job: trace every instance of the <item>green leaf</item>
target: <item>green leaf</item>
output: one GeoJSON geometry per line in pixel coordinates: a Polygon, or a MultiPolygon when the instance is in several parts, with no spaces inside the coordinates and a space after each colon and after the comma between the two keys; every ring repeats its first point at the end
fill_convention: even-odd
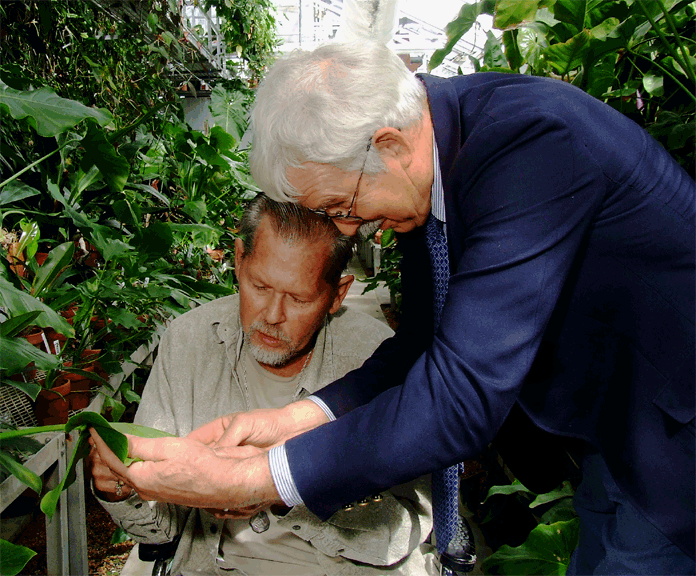
{"type": "Polygon", "coordinates": [[[131,536],[124,530],[120,527],[117,527],[114,532],[111,539],[111,544],[113,545],[122,543],[131,540],[131,536]]]}
{"type": "Polygon", "coordinates": [[[45,494],[41,500],[40,508],[48,518],[50,520],[55,512],[61,492],[75,481],[76,477],[75,468],[78,462],[89,454],[90,448],[88,442],[89,432],[83,427],[75,443],[75,448],[72,455],[65,474],[58,485],[53,489],[45,494]]]}
{"type": "Polygon", "coordinates": [[[32,325],[33,320],[40,314],[40,311],[32,311],[8,319],[0,324],[0,337],[6,338],[10,338],[15,336],[21,332],[25,328],[32,325]]]}
{"type": "Polygon", "coordinates": [[[26,565],[37,553],[26,547],[14,544],[0,538],[0,557],[2,560],[0,567],[0,574],[3,576],[15,576],[21,572],[26,565]]]}
{"type": "Polygon", "coordinates": [[[199,222],[204,218],[207,213],[207,206],[204,200],[187,200],[184,204],[183,211],[187,213],[191,218],[197,222],[199,222]]]}
{"type": "Polygon", "coordinates": [[[559,75],[563,76],[580,67],[589,48],[590,35],[586,30],[582,30],[581,32],[566,42],[551,45],[544,50],[544,54],[547,61],[559,75]]]}
{"type": "Polygon", "coordinates": [[[562,521],[568,521],[578,517],[573,505],[571,498],[566,498],[559,501],[541,516],[541,522],[545,524],[550,524],[562,521]]]}
{"type": "Polygon", "coordinates": [[[155,260],[168,255],[174,242],[173,230],[169,224],[162,222],[153,222],[146,228],[138,228],[130,242],[138,251],[142,256],[148,260],[155,260]]]}
{"type": "Polygon", "coordinates": [[[494,0],[481,0],[478,2],[470,4],[466,3],[462,6],[456,19],[447,24],[445,31],[447,35],[447,41],[444,48],[435,51],[432,56],[428,65],[428,69],[432,70],[441,64],[464,34],[470,30],[478,18],[482,14],[494,14],[495,6],[494,0]]]}
{"type": "Polygon", "coordinates": [[[220,152],[224,152],[229,151],[236,147],[237,142],[234,137],[219,126],[213,126],[210,131],[210,145],[220,152]]]}
{"type": "Polygon", "coordinates": [[[655,74],[646,73],[643,77],[642,81],[644,89],[652,96],[662,96],[664,93],[664,80],[663,76],[653,75],[655,74]]]}
{"type": "Polygon", "coordinates": [[[60,365],[60,361],[56,356],[49,354],[30,344],[27,340],[20,337],[21,338],[3,338],[0,341],[0,369],[7,371],[8,374],[13,374],[23,369],[32,362],[35,364],[38,369],[46,370],[55,369],[60,365]]]}
{"type": "Polygon", "coordinates": [[[80,142],[85,152],[80,168],[86,173],[92,165],[97,166],[108,186],[114,192],[122,191],[128,179],[130,169],[128,161],[117,153],[114,147],[108,140],[103,131],[95,125],[91,124],[86,135],[80,142]]]}
{"type": "Polygon", "coordinates": [[[532,531],[527,539],[522,545],[515,548],[505,545],[484,561],[482,567],[486,574],[523,575],[556,575],[561,576],[565,574],[570,561],[570,557],[577,546],[579,530],[579,519],[575,519],[565,522],[559,522],[549,525],[539,525],[532,531]]]}
{"type": "Polygon", "coordinates": [[[109,317],[115,324],[131,329],[137,329],[143,326],[142,324],[138,319],[137,315],[122,308],[110,308],[109,313],[109,317]]]}
{"type": "Polygon", "coordinates": [[[519,482],[519,480],[515,479],[512,484],[508,485],[500,485],[492,486],[489,490],[487,495],[483,502],[484,503],[492,496],[500,494],[501,495],[508,495],[521,492],[531,494],[535,494],[519,482]]]}
{"type": "Polygon", "coordinates": [[[544,0],[498,0],[496,3],[494,27],[504,31],[513,29],[518,27],[519,25],[533,20],[540,5],[546,5],[549,3],[544,0]]]}
{"type": "Polygon", "coordinates": [[[27,260],[32,259],[38,248],[38,242],[40,238],[40,230],[38,225],[36,222],[23,219],[20,222],[20,227],[23,231],[17,247],[17,254],[24,252],[26,249],[26,256],[27,260]]]}
{"type": "MultiPolygon", "coordinates": [[[[34,382],[30,382],[18,381],[7,379],[2,380],[3,384],[11,386],[23,392],[29,396],[33,401],[35,401],[42,388],[42,387],[34,382]]],[[[0,343],[0,352],[2,348],[2,343],[0,343]]]]}
{"type": "Polygon", "coordinates": [[[508,62],[504,54],[502,45],[499,39],[489,30],[487,33],[487,39],[484,45],[483,54],[483,60],[485,65],[489,68],[508,68],[508,62]]]}
{"type": "Polygon", "coordinates": [[[15,180],[7,184],[0,193],[0,206],[18,201],[41,194],[39,191],[17,180],[15,180]]]}
{"type": "Polygon", "coordinates": [[[573,496],[574,492],[569,482],[565,480],[560,487],[550,492],[538,495],[534,501],[528,507],[533,508],[557,500],[573,496]]]}
{"type": "Polygon", "coordinates": [[[519,71],[520,68],[524,61],[517,42],[518,30],[513,30],[503,32],[503,43],[505,47],[505,55],[510,68],[515,71],[519,71]]]}
{"type": "Polygon", "coordinates": [[[234,138],[236,142],[240,142],[248,124],[248,116],[245,106],[245,98],[243,94],[239,92],[231,92],[226,90],[220,86],[216,86],[211,93],[210,108],[215,125],[222,129],[234,138]]]}
{"type": "Polygon", "coordinates": [[[42,482],[39,476],[15,460],[7,454],[3,452],[0,452],[0,467],[17,478],[21,482],[33,490],[38,494],[40,494],[42,490],[42,482]]]}
{"type": "Polygon", "coordinates": [[[176,437],[173,434],[149,427],[131,423],[119,422],[115,422],[110,424],[114,429],[124,434],[128,434],[144,438],[157,438],[176,437]]]}
{"type": "Polygon", "coordinates": [[[0,84],[0,108],[6,108],[14,119],[28,118],[29,122],[39,135],[46,137],[55,136],[73,127],[87,118],[92,118],[103,126],[110,124],[113,120],[112,115],[105,110],[87,107],[76,101],[59,97],[51,90],[46,88],[30,91],[19,91],[0,84]]]}
{"type": "Polygon", "coordinates": [[[40,297],[45,290],[48,290],[61,273],[71,264],[74,251],[74,244],[71,242],[66,242],[56,247],[50,251],[44,263],[39,267],[32,285],[31,294],[36,297],[40,297]]]}
{"type": "Polygon", "coordinates": [[[51,327],[60,333],[70,337],[74,337],[74,329],[60,315],[37,299],[26,293],[17,289],[4,278],[0,277],[0,302],[12,317],[34,311],[40,311],[34,322],[41,327],[51,327]]]}

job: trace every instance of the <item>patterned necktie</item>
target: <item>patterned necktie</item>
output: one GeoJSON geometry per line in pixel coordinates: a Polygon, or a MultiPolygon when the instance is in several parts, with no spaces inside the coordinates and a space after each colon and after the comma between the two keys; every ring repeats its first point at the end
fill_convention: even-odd
{"type": "MultiPolygon", "coordinates": [[[[445,469],[436,471],[432,475],[433,519],[438,552],[443,553],[456,533],[458,519],[458,505],[459,475],[463,468],[463,463],[445,469]]],[[[442,223],[431,214],[426,224],[426,231],[425,240],[430,255],[433,274],[434,316],[434,327],[436,331],[439,324],[447,293],[450,273],[449,266],[447,245],[442,223]]]]}

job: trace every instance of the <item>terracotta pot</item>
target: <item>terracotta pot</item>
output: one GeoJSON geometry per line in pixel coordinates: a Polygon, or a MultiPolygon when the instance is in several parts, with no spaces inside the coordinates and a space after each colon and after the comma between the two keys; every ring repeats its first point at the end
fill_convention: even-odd
{"type": "Polygon", "coordinates": [[[28,332],[23,333],[22,336],[24,338],[31,344],[36,347],[46,351],[44,342],[43,337],[43,330],[39,327],[35,326],[28,329],[27,328],[28,332]]]}
{"type": "MultiPolygon", "coordinates": [[[[62,376],[70,381],[71,386],[70,399],[70,410],[81,410],[88,407],[90,399],[90,390],[93,385],[98,385],[98,382],[80,374],[67,372],[62,376]]],[[[102,377],[106,374],[99,364],[98,359],[101,350],[85,350],[82,354],[82,358],[85,363],[80,363],[79,369],[85,372],[95,373],[102,377]]],[[[67,362],[64,367],[71,367],[73,363],[67,362]]]]}
{"type": "Polygon", "coordinates": [[[41,389],[35,403],[35,416],[40,425],[49,425],[66,423],[69,417],[70,403],[69,397],[70,397],[71,383],[60,378],[56,382],[57,385],[50,389],[41,389]]]}

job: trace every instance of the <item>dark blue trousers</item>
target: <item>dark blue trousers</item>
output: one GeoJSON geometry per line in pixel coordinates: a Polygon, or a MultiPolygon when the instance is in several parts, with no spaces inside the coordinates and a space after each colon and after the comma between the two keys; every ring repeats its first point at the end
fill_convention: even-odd
{"type": "Polygon", "coordinates": [[[584,575],[622,575],[661,576],[694,575],[696,570],[695,562],[658,530],[636,509],[615,484],[601,456],[595,452],[586,455],[583,461],[583,479],[576,493],[573,503],[581,521],[579,546],[573,555],[567,572],[567,576],[584,575]]]}

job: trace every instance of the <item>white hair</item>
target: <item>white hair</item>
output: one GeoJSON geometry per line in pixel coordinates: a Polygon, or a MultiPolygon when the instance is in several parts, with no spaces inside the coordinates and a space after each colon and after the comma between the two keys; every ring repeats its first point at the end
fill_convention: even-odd
{"type": "Polygon", "coordinates": [[[363,41],[359,43],[335,43],[322,46],[310,52],[295,51],[274,64],[259,87],[251,116],[253,144],[250,154],[251,172],[258,186],[276,201],[293,201],[299,192],[287,181],[287,170],[307,162],[330,164],[344,171],[359,170],[364,161],[366,174],[375,174],[385,169],[378,152],[372,147],[366,160],[366,145],[377,130],[384,127],[409,128],[422,120],[424,106],[427,101],[424,86],[407,68],[399,57],[384,45],[376,42],[363,41]]]}

